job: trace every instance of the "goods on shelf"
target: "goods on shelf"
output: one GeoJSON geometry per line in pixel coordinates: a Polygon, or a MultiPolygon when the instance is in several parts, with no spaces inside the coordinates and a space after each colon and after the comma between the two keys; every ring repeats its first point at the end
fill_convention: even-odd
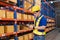
{"type": "Polygon", "coordinates": [[[34,16],[32,16],[32,20],[34,20],[34,16]]]}
{"type": "Polygon", "coordinates": [[[25,26],[23,26],[23,30],[28,30],[29,28],[25,26]]]}
{"type": "Polygon", "coordinates": [[[48,28],[50,26],[52,26],[51,23],[47,23],[48,28]]]}
{"type": "Polygon", "coordinates": [[[4,26],[0,26],[0,34],[3,34],[4,32],[4,26]]]}
{"type": "Polygon", "coordinates": [[[5,18],[5,10],[0,10],[0,18],[5,18]]]}
{"type": "Polygon", "coordinates": [[[17,3],[17,0],[9,0],[10,2],[17,3]]]}
{"type": "Polygon", "coordinates": [[[52,30],[52,27],[50,27],[49,30],[52,30]]]}
{"type": "Polygon", "coordinates": [[[18,39],[19,40],[23,40],[23,36],[19,36],[18,39]]]}
{"type": "Polygon", "coordinates": [[[5,33],[15,32],[14,31],[14,26],[12,25],[6,25],[5,28],[5,33]]]}
{"type": "Polygon", "coordinates": [[[29,2],[33,3],[32,2],[34,1],[32,0],[25,0],[24,3],[24,7],[25,9],[29,9],[30,8],[32,4],[29,3],[29,2]],[[28,2],[27,2],[28,1],[30,1],[28,2]]]}
{"type": "Polygon", "coordinates": [[[21,30],[20,29],[20,25],[17,25],[17,31],[21,30]]]}
{"type": "Polygon", "coordinates": [[[22,35],[24,36],[24,40],[28,40],[28,34],[24,34],[26,35],[22,35]]]}
{"type": "Polygon", "coordinates": [[[22,20],[27,20],[27,14],[22,14],[22,20]]]}
{"type": "Polygon", "coordinates": [[[35,5],[41,5],[41,0],[35,0],[35,5]]]}
{"type": "Polygon", "coordinates": [[[46,27],[45,32],[48,32],[50,30],[47,28],[46,27]]]}
{"type": "Polygon", "coordinates": [[[33,33],[29,33],[28,36],[29,34],[29,40],[33,38],[33,33]]]}
{"type": "Polygon", "coordinates": [[[28,20],[31,20],[31,15],[28,15],[28,20]]]}
{"type": "Polygon", "coordinates": [[[52,22],[55,22],[53,19],[52,22]]]}
{"type": "Polygon", "coordinates": [[[14,19],[14,12],[10,11],[6,11],[6,16],[7,18],[14,19]]]}
{"type": "Polygon", "coordinates": [[[17,13],[17,19],[19,20],[23,19],[21,17],[21,13],[17,13]]]}

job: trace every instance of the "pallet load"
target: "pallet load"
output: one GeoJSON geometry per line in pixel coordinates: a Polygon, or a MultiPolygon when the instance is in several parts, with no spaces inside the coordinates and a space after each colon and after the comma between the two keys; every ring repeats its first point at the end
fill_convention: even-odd
{"type": "Polygon", "coordinates": [[[9,33],[14,32],[14,25],[6,25],[5,28],[5,33],[9,33]]]}
{"type": "Polygon", "coordinates": [[[28,14],[28,20],[31,20],[32,19],[30,14],[29,16],[28,14]]]}
{"type": "Polygon", "coordinates": [[[4,32],[4,26],[0,26],[0,34],[3,34],[4,32]]]}
{"type": "Polygon", "coordinates": [[[0,18],[5,18],[5,10],[0,10],[0,18]]]}
{"type": "Polygon", "coordinates": [[[33,38],[33,33],[29,33],[28,36],[29,34],[29,40],[33,38]]]}
{"type": "Polygon", "coordinates": [[[18,39],[19,40],[23,40],[23,36],[19,36],[18,39]]]}
{"type": "Polygon", "coordinates": [[[17,13],[17,20],[21,20],[22,19],[21,16],[22,14],[21,13],[17,13]]]}
{"type": "Polygon", "coordinates": [[[10,11],[6,11],[6,17],[9,19],[14,19],[14,12],[10,11]]]}
{"type": "Polygon", "coordinates": [[[25,1],[27,0],[25,0],[24,3],[24,9],[28,9],[33,5],[29,3],[30,1],[32,4],[33,2],[33,0],[29,0],[25,1]],[[29,1],[28,3],[27,1],[29,1]]]}
{"type": "Polygon", "coordinates": [[[35,5],[40,5],[41,7],[41,0],[35,0],[35,5]]]}
{"type": "Polygon", "coordinates": [[[17,25],[17,31],[20,31],[20,25],[17,25]]]}
{"type": "Polygon", "coordinates": [[[26,35],[22,35],[24,36],[24,40],[28,40],[28,34],[24,34],[26,35]]]}
{"type": "Polygon", "coordinates": [[[22,14],[22,20],[27,20],[27,14],[22,14]]]}
{"type": "Polygon", "coordinates": [[[29,30],[29,28],[25,26],[23,26],[23,30],[29,30]]]}
{"type": "Polygon", "coordinates": [[[34,16],[32,16],[32,20],[34,21],[34,16]]]}

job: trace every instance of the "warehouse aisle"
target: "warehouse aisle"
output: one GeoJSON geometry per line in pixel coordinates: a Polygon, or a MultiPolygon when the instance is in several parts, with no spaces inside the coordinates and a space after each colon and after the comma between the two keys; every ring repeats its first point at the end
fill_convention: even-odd
{"type": "Polygon", "coordinates": [[[60,40],[60,31],[59,33],[58,29],[56,29],[46,35],[46,40],[60,40]]]}

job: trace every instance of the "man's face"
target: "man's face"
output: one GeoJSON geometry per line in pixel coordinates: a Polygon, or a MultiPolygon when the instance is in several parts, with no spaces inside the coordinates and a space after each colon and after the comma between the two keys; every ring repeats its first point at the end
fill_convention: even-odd
{"type": "Polygon", "coordinates": [[[38,17],[40,15],[40,11],[36,12],[34,12],[34,16],[38,17]]]}

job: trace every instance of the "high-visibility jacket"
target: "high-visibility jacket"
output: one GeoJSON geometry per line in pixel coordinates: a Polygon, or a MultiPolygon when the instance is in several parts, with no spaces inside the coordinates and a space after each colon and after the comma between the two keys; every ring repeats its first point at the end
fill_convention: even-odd
{"type": "MultiPolygon", "coordinates": [[[[39,35],[45,35],[47,33],[45,32],[41,32],[37,30],[39,29],[34,29],[33,32],[34,34],[39,35]]],[[[35,27],[38,27],[43,16],[43,15],[39,17],[37,21],[35,21],[36,19],[34,21],[35,27]]]]}

